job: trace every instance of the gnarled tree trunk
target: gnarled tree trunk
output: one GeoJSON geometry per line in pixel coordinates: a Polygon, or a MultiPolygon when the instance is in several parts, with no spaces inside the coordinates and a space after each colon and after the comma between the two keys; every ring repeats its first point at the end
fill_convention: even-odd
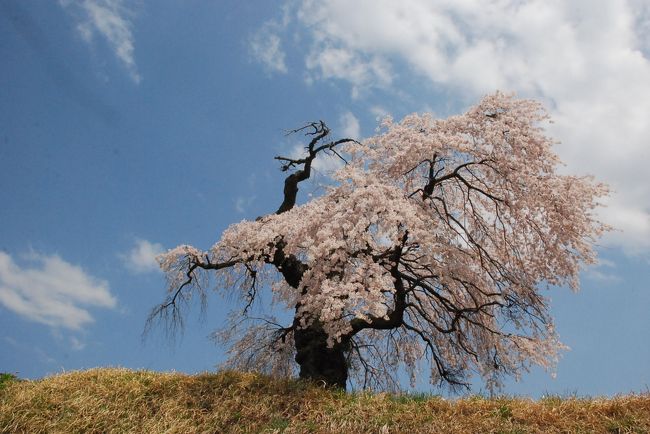
{"type": "Polygon", "coordinates": [[[345,389],[348,375],[348,366],[346,358],[349,342],[338,343],[330,348],[327,345],[327,335],[323,330],[321,326],[315,323],[308,327],[303,329],[296,329],[294,333],[296,352],[295,360],[300,367],[299,378],[319,382],[323,382],[329,386],[345,389]]]}

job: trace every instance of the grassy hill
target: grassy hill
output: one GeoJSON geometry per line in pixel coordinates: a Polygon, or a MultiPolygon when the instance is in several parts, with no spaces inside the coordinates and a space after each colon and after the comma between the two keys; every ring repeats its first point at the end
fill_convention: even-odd
{"type": "Polygon", "coordinates": [[[426,396],[398,396],[386,394],[345,393],[322,389],[299,381],[274,379],[256,374],[229,372],[194,375],[113,369],[95,369],[86,371],[65,373],[35,381],[18,381],[6,375],[0,379],[0,433],[257,433],[458,433],[537,433],[541,432],[618,433],[629,432],[650,433],[650,394],[626,396],[611,399],[547,398],[536,401],[518,398],[494,398],[472,397],[453,400],[426,396]]]}

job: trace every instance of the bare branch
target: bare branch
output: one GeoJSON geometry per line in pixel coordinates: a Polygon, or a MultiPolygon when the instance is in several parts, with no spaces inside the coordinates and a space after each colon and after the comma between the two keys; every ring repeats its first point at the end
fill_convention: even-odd
{"type": "Polygon", "coordinates": [[[306,157],[298,159],[276,156],[275,159],[282,162],[281,171],[287,171],[295,167],[303,166],[295,172],[287,176],[285,180],[283,192],[284,198],[282,203],[275,214],[280,214],[292,209],[295,205],[299,189],[298,184],[311,176],[312,163],[319,153],[331,151],[346,163],[346,160],[334,149],[339,145],[352,142],[358,143],[356,140],[347,138],[341,139],[316,146],[329,135],[330,131],[326,124],[322,121],[310,123],[300,128],[289,131],[288,134],[300,132],[311,129],[304,135],[313,136],[306,147],[307,153],[306,157]]]}

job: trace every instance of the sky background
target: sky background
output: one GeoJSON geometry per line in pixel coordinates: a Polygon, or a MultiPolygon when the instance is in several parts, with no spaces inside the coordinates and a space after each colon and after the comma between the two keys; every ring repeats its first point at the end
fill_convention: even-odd
{"type": "MultiPolygon", "coordinates": [[[[510,381],[503,392],[537,397],[546,394],[610,395],[650,389],[650,3],[646,0],[415,0],[195,2],[95,0],[25,1],[0,1],[0,371],[31,379],[67,370],[106,366],[194,372],[213,370],[225,355],[207,336],[224,323],[230,299],[214,293],[204,317],[195,305],[189,312],[184,334],[170,341],[158,327],[143,342],[142,333],[149,310],[164,299],[165,281],[153,259],[158,253],[182,243],[208,249],[229,224],[274,211],[281,201],[283,175],[274,156],[300,153],[300,136],[285,136],[285,131],[322,118],[336,135],[362,139],[373,134],[380,118],[388,113],[397,119],[413,112],[432,112],[441,117],[459,113],[497,89],[543,101],[554,119],[547,132],[562,143],[555,148],[566,164],[565,173],[592,174],[615,190],[600,215],[617,229],[599,243],[600,264],[583,271],[579,294],[560,287],[548,292],[561,340],[571,348],[559,362],[556,379],[536,370],[518,382],[510,381]]],[[[334,162],[320,161],[318,174],[300,193],[318,195],[334,162]]],[[[421,382],[418,390],[439,392],[421,382]]]]}

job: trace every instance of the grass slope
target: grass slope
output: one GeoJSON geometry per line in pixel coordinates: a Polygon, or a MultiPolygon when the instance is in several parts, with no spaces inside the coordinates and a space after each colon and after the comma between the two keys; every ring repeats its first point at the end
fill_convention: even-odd
{"type": "Polygon", "coordinates": [[[650,394],[634,395],[610,399],[546,398],[539,401],[517,398],[494,398],[472,397],[454,400],[423,396],[397,396],[385,394],[345,393],[322,389],[299,381],[274,379],[256,374],[229,372],[194,375],[113,369],[95,369],[86,371],[65,373],[36,381],[19,381],[4,377],[0,389],[0,433],[259,433],[442,433],[568,433],[608,433],[629,432],[650,433],[650,394]]]}

